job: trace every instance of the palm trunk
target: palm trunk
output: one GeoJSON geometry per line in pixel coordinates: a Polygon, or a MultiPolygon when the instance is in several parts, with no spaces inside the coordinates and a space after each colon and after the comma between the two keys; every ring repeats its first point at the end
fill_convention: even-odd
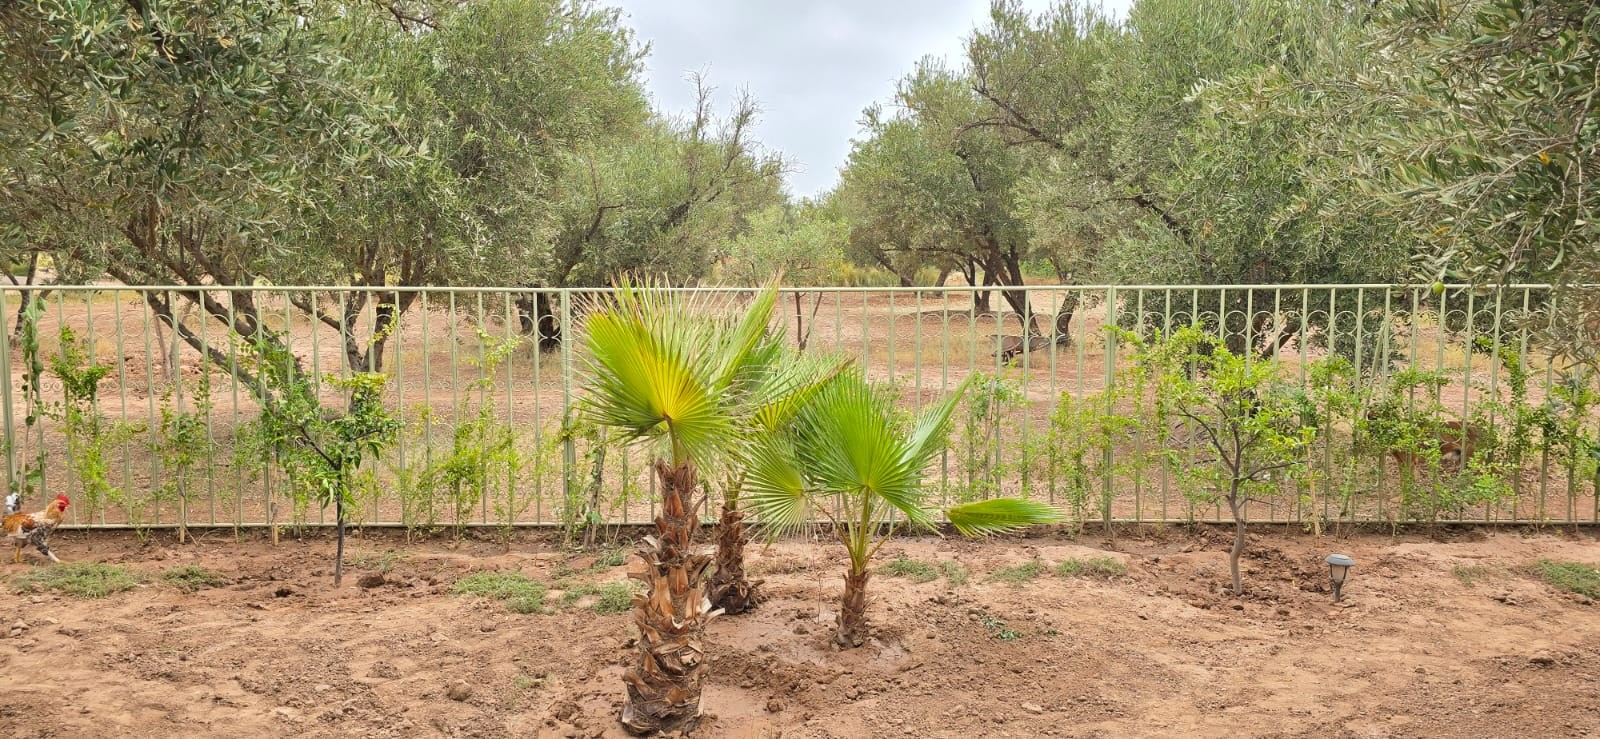
{"type": "Polygon", "coordinates": [[[869,569],[859,572],[851,571],[845,575],[845,587],[841,601],[841,607],[837,620],[837,630],[834,637],[835,643],[842,648],[859,647],[867,641],[869,627],[866,617],[866,588],[870,573],[869,569]]]}
{"type": "Polygon", "coordinates": [[[716,569],[711,579],[710,591],[713,604],[729,615],[739,614],[754,608],[759,602],[758,588],[762,581],[748,581],[745,571],[744,551],[747,538],[743,525],[744,513],[731,501],[725,501],[719,525],[716,555],[716,569]]]}
{"type": "Polygon", "coordinates": [[[705,624],[717,615],[706,595],[706,572],[713,558],[693,552],[693,540],[699,524],[694,512],[695,469],[688,463],[676,466],[660,459],[654,464],[663,494],[661,513],[656,519],[658,536],[646,538],[639,552],[646,568],[629,574],[647,585],[646,593],[633,599],[635,618],[639,633],[637,661],[624,675],[628,695],[620,717],[625,729],[638,734],[680,731],[687,735],[700,718],[705,666],[702,637],[705,624]]]}

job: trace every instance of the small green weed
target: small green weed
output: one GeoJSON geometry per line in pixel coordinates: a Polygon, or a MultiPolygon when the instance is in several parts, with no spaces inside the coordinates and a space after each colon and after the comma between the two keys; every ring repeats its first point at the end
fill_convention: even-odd
{"type": "Polygon", "coordinates": [[[206,569],[196,565],[187,565],[168,569],[162,573],[161,580],[185,592],[195,592],[202,589],[220,587],[229,583],[230,579],[220,573],[206,569]]]}
{"type": "Polygon", "coordinates": [[[453,588],[453,593],[474,595],[504,601],[508,610],[515,613],[524,614],[545,612],[545,600],[547,589],[544,584],[530,579],[520,573],[481,572],[472,574],[457,581],[453,588]]]}
{"type": "Polygon", "coordinates": [[[80,598],[100,598],[136,587],[141,580],[139,575],[119,566],[96,563],[71,563],[55,565],[21,575],[14,580],[14,584],[19,593],[42,589],[55,590],[80,598]]]}
{"type": "Polygon", "coordinates": [[[610,615],[624,613],[632,608],[633,586],[627,582],[618,582],[601,585],[583,583],[569,586],[562,592],[562,607],[571,608],[580,599],[587,596],[598,596],[595,602],[589,606],[592,611],[602,615],[610,615]]]}
{"type": "Polygon", "coordinates": [[[395,566],[412,556],[408,552],[393,550],[387,550],[380,555],[372,553],[367,553],[353,557],[349,560],[348,565],[353,569],[375,569],[382,574],[389,574],[395,566]]]}
{"type": "Polygon", "coordinates": [[[600,588],[597,601],[591,606],[592,610],[599,614],[606,615],[625,613],[632,608],[633,589],[628,582],[608,584],[600,588]]]}
{"type": "Polygon", "coordinates": [[[939,563],[941,569],[949,584],[953,587],[964,586],[970,581],[970,570],[965,566],[958,562],[951,560],[944,560],[939,563]]]}
{"type": "Polygon", "coordinates": [[[1537,564],[1539,574],[1552,587],[1593,598],[1600,598],[1600,571],[1592,566],[1574,562],[1559,562],[1541,558],[1537,564]]]}
{"type": "Polygon", "coordinates": [[[544,675],[537,675],[526,673],[519,673],[513,680],[513,687],[518,691],[528,691],[541,688],[546,678],[544,675]]]}
{"type": "Polygon", "coordinates": [[[1056,575],[1060,577],[1088,577],[1113,578],[1126,575],[1127,569],[1126,564],[1114,558],[1102,556],[1069,559],[1058,564],[1055,569],[1056,575]]]}
{"type": "Polygon", "coordinates": [[[878,572],[884,576],[910,579],[917,583],[929,582],[936,579],[940,576],[940,569],[932,564],[902,556],[879,567],[878,572]]]}
{"type": "Polygon", "coordinates": [[[1033,560],[1019,565],[999,569],[990,575],[989,580],[1003,582],[1013,586],[1019,586],[1025,583],[1038,578],[1046,572],[1046,567],[1040,560],[1033,560]]]}
{"type": "Polygon", "coordinates": [[[623,565],[626,561],[627,557],[627,553],[624,549],[618,548],[605,551],[589,569],[590,573],[623,565]]]}
{"type": "Polygon", "coordinates": [[[1464,585],[1469,587],[1474,586],[1477,581],[1487,578],[1491,573],[1490,567],[1479,565],[1458,565],[1451,568],[1451,574],[1464,585]]]}
{"type": "Polygon", "coordinates": [[[1016,641],[1022,637],[1021,633],[1008,627],[1004,622],[991,616],[984,614],[982,617],[983,624],[986,629],[990,631],[992,636],[1003,641],[1016,641]]]}

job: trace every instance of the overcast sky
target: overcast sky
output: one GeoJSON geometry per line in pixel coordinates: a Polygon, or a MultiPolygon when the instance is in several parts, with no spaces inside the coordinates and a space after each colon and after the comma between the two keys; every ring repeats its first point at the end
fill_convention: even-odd
{"type": "MultiPolygon", "coordinates": [[[[661,110],[680,114],[693,104],[693,87],[684,78],[689,71],[705,71],[716,90],[719,111],[725,111],[737,89],[748,88],[765,111],[756,133],[764,145],[782,151],[797,167],[787,180],[792,195],[811,196],[831,188],[848,154],[863,109],[875,101],[888,101],[896,83],[926,53],[945,57],[953,67],[964,59],[964,39],[987,18],[989,0],[610,0],[624,9],[627,23],[653,48],[647,63],[648,86],[661,110]]],[[[1133,0],[1105,0],[1106,8],[1120,15],[1133,0]]],[[[1051,5],[1051,0],[1023,0],[1035,13],[1051,5]]]]}

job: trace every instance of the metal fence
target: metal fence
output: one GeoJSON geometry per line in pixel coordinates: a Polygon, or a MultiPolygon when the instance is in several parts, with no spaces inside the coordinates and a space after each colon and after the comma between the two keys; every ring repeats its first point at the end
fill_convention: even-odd
{"type": "MultiPolygon", "coordinates": [[[[251,438],[250,427],[259,416],[245,337],[275,336],[313,378],[379,370],[391,379],[385,401],[407,423],[398,442],[359,478],[358,523],[417,527],[551,525],[589,516],[611,523],[649,522],[654,500],[641,449],[621,447],[573,415],[582,388],[580,343],[574,340],[586,296],[605,291],[479,288],[141,287],[101,285],[10,287],[0,292],[0,312],[14,335],[0,344],[7,479],[31,509],[62,490],[74,496],[69,525],[154,527],[287,525],[323,523],[326,513],[297,500],[294,483],[251,438]],[[485,443],[507,439],[487,458],[485,443]],[[467,458],[479,474],[459,474],[467,458]]],[[[774,328],[807,351],[853,356],[875,380],[894,383],[908,408],[921,408],[980,375],[958,413],[949,449],[927,479],[945,502],[1007,493],[1052,501],[1080,522],[1221,520],[1228,517],[1173,463],[1171,430],[1115,424],[1144,412],[1138,393],[1108,393],[1128,376],[1135,340],[1153,342],[1179,328],[1196,324],[1257,361],[1278,361],[1289,380],[1310,388],[1320,362],[1337,355],[1360,372],[1355,391],[1365,404],[1385,395],[1411,370],[1438,374],[1426,391],[1449,418],[1497,429],[1571,412],[1558,389],[1575,380],[1541,350],[1538,335],[1553,293],[1544,285],[1520,285],[1492,291],[1393,285],[992,287],[785,289],[774,328]]],[[[1356,416],[1331,420],[1308,470],[1251,507],[1251,519],[1310,526],[1419,519],[1403,497],[1415,484],[1382,449],[1361,449],[1356,416]]],[[[1427,520],[1522,522],[1600,522],[1590,441],[1565,442],[1535,428],[1506,478],[1512,494],[1429,512],[1427,520]]],[[[1600,438],[1596,418],[1563,419],[1568,437],[1600,438]]],[[[718,289],[737,305],[751,289],[718,289]]],[[[330,409],[341,405],[337,390],[321,390],[330,409]]]]}

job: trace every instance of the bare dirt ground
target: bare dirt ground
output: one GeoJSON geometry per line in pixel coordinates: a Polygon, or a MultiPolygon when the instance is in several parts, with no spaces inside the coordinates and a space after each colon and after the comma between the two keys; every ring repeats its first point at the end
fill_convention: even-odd
{"type": "MultiPolygon", "coordinates": [[[[1226,532],[1218,529],[1132,528],[1073,539],[1054,534],[973,542],[929,538],[892,540],[879,557],[955,562],[972,573],[967,584],[875,576],[870,584],[876,639],[860,649],[836,653],[827,643],[842,572],[839,548],[824,541],[781,542],[750,558],[770,597],[755,613],[713,621],[706,638],[711,665],[698,737],[1102,737],[1147,736],[1373,737],[1600,736],[1600,608],[1587,598],[1555,590],[1531,573],[1538,558],[1600,563],[1600,546],[1590,534],[1472,529],[1413,535],[1318,539],[1263,530],[1251,539],[1243,599],[1224,594],[1226,532]],[[1126,562],[1127,575],[1112,578],[1061,577],[1049,571],[1059,562],[1095,555],[1126,562]],[[1344,551],[1358,560],[1344,606],[1331,605],[1322,556],[1344,551]],[[990,579],[996,571],[1035,560],[1046,567],[1044,576],[1015,585],[990,579]]],[[[474,571],[515,571],[549,584],[622,581],[627,567],[557,550],[534,533],[508,551],[487,541],[412,543],[371,532],[353,542],[345,588],[331,587],[329,539],[271,542],[215,533],[181,547],[168,538],[149,545],[107,532],[61,532],[52,543],[64,559],[122,564],[147,576],[146,585],[99,600],[81,600],[52,592],[0,592],[0,735],[42,737],[295,736],[622,737],[616,721],[632,628],[629,615],[597,615],[584,597],[563,608],[559,592],[550,593],[551,614],[514,615],[499,601],[451,593],[453,582],[474,571]],[[179,565],[201,565],[227,576],[223,586],[188,594],[161,582],[159,573],[179,565]],[[386,565],[385,585],[360,588],[356,579],[386,565]]],[[[7,579],[44,565],[4,565],[7,579]]]]}

